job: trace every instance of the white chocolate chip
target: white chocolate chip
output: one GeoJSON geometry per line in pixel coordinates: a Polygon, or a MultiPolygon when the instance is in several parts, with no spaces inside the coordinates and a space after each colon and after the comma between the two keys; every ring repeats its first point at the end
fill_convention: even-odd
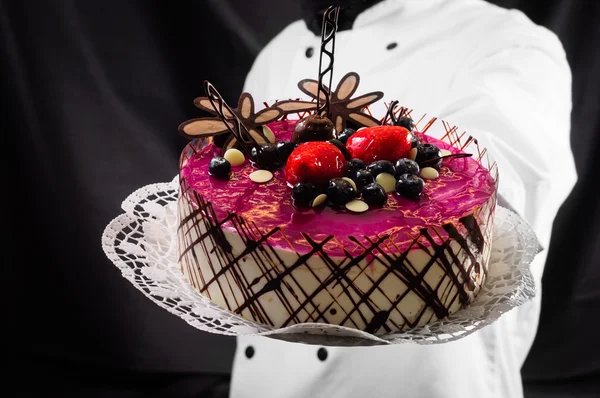
{"type": "Polygon", "coordinates": [[[376,178],[376,182],[380,185],[382,186],[386,193],[393,192],[395,189],[396,184],[396,180],[393,175],[392,175],[388,173],[380,173],[376,178]]]}
{"type": "Polygon", "coordinates": [[[327,195],[325,194],[319,194],[313,201],[311,205],[311,207],[316,207],[321,205],[325,203],[327,199],[327,195]]]}
{"type": "Polygon", "coordinates": [[[353,212],[359,213],[364,212],[369,209],[369,208],[368,204],[361,200],[353,200],[345,204],[345,207],[349,210],[353,212]]]}
{"type": "Polygon", "coordinates": [[[439,175],[439,173],[435,168],[431,167],[426,167],[422,169],[421,170],[420,174],[422,178],[429,179],[434,179],[438,177],[439,175]]]}
{"type": "Polygon", "coordinates": [[[261,183],[265,183],[269,181],[273,178],[273,175],[270,171],[266,170],[257,170],[249,175],[249,177],[253,182],[261,184],[261,183]]]}
{"type": "Polygon", "coordinates": [[[269,143],[275,143],[276,139],[274,134],[272,130],[266,125],[263,125],[263,133],[267,139],[269,143]]]}
{"type": "Polygon", "coordinates": [[[240,166],[245,162],[245,158],[243,153],[239,150],[234,148],[230,149],[228,149],[223,156],[230,163],[232,167],[240,166]]]}
{"type": "Polygon", "coordinates": [[[442,157],[448,156],[452,154],[451,152],[445,149],[441,149],[440,152],[442,157]]]}
{"type": "Polygon", "coordinates": [[[411,160],[415,160],[417,156],[417,148],[415,147],[410,150],[408,158],[411,160]]]}
{"type": "Polygon", "coordinates": [[[355,191],[358,192],[357,186],[356,185],[354,181],[348,177],[342,177],[342,179],[348,181],[352,186],[355,191]]]}

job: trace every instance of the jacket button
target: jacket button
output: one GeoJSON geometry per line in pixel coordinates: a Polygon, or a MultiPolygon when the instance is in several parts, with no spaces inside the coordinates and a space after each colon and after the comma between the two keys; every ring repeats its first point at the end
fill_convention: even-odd
{"type": "Polygon", "coordinates": [[[248,359],[251,359],[254,355],[255,351],[253,347],[254,346],[248,346],[245,351],[245,354],[248,359]]]}
{"type": "Polygon", "coordinates": [[[386,47],[387,50],[391,50],[397,47],[397,43],[396,42],[393,42],[389,43],[386,47]]]}
{"type": "Polygon", "coordinates": [[[328,353],[326,349],[324,348],[320,348],[317,352],[317,356],[319,360],[324,361],[327,359],[328,353]]]}
{"type": "Polygon", "coordinates": [[[306,50],[305,54],[307,58],[311,58],[313,56],[314,52],[314,48],[312,47],[308,47],[306,50]]]}

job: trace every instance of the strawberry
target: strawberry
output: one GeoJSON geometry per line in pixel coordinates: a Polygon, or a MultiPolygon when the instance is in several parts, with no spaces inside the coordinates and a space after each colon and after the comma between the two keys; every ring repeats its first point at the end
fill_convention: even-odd
{"type": "Polygon", "coordinates": [[[322,186],[332,179],[344,176],[346,164],[345,158],[339,148],[332,144],[327,142],[322,142],[312,141],[301,144],[293,150],[288,159],[286,165],[286,180],[292,186],[300,182],[309,182],[316,186],[322,186]]]}
{"type": "Polygon", "coordinates": [[[387,160],[391,162],[395,162],[400,159],[408,157],[411,147],[412,139],[412,135],[406,128],[399,126],[389,126],[385,125],[366,128],[359,131],[352,135],[348,140],[346,145],[351,157],[363,160],[367,165],[378,160],[387,160]]]}

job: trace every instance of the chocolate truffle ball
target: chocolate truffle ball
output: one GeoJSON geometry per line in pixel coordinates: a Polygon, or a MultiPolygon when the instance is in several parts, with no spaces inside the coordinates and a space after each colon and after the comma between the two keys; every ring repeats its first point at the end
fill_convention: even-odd
{"type": "Polygon", "coordinates": [[[311,115],[302,119],[296,124],[292,138],[292,142],[297,144],[312,141],[327,141],[335,138],[333,122],[326,117],[315,115],[311,115]]]}

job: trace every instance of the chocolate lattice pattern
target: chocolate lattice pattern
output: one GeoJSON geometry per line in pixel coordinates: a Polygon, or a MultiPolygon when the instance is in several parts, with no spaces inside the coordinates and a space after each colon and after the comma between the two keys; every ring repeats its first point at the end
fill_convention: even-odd
{"type": "Polygon", "coordinates": [[[490,219],[494,204],[493,200],[477,210],[477,214],[464,217],[457,226],[449,222],[441,228],[424,229],[413,239],[409,249],[402,251],[395,249],[393,236],[385,235],[352,239],[362,248],[359,255],[352,255],[340,245],[346,257],[331,257],[325,246],[339,243],[331,236],[318,240],[307,234],[302,235],[311,249],[308,253],[299,254],[291,242],[285,251],[275,249],[270,243],[271,238],[290,242],[281,228],[265,231],[233,213],[219,220],[212,206],[188,186],[185,179],[180,179],[180,194],[194,198],[189,201],[179,201],[179,259],[183,271],[194,288],[227,309],[267,325],[281,327],[307,322],[324,322],[361,329],[372,333],[397,331],[429,323],[433,320],[442,318],[470,303],[479,290],[474,279],[485,278],[492,226],[490,219]],[[416,313],[405,313],[397,306],[403,300],[421,300],[426,304],[416,313]],[[427,256],[427,265],[422,269],[417,269],[411,260],[427,256]],[[428,271],[434,267],[443,270],[444,278],[432,279],[428,271]],[[321,270],[312,263],[316,255],[326,265],[328,270],[321,270]],[[233,225],[238,234],[226,234],[223,224],[233,225]],[[484,217],[487,226],[482,232],[477,223],[484,217]],[[260,271],[245,264],[247,259],[258,265],[260,271]],[[244,247],[243,251],[234,252],[232,246],[244,247]],[[236,240],[244,241],[239,245],[234,244],[236,240]]]}
{"type": "Polygon", "coordinates": [[[530,226],[517,215],[501,207],[497,207],[490,253],[489,270],[486,282],[470,306],[431,324],[398,333],[380,333],[376,335],[351,328],[324,324],[299,324],[284,328],[273,328],[243,318],[219,307],[203,296],[196,293],[181,273],[177,260],[176,248],[178,177],[170,183],[154,184],[141,188],[129,196],[123,203],[124,214],[117,217],[106,227],[102,239],[103,248],[107,256],[118,268],[124,277],[152,301],[200,330],[227,335],[269,335],[276,338],[312,344],[337,345],[362,345],[407,343],[430,344],[443,343],[461,338],[495,321],[504,313],[526,302],[535,295],[535,285],[528,266],[541,248],[530,226]]]}
{"type": "MultiPolygon", "coordinates": [[[[349,237],[359,249],[350,252],[332,236],[318,238],[304,233],[301,241],[290,239],[283,228],[266,229],[233,213],[219,218],[211,204],[189,186],[185,178],[181,178],[179,194],[179,260],[183,272],[197,291],[226,309],[268,326],[283,327],[306,322],[336,324],[375,333],[389,333],[421,326],[446,317],[471,303],[485,280],[496,200],[495,194],[485,203],[474,208],[472,213],[442,225],[421,230],[416,236],[409,236],[410,246],[399,250],[399,242],[406,241],[407,236],[398,234],[349,237]],[[274,248],[272,241],[288,242],[286,248],[274,248]],[[332,252],[345,253],[345,256],[330,256],[332,252]],[[309,247],[307,254],[299,247],[309,247]]],[[[424,133],[436,127],[442,131],[440,139],[474,156],[476,160],[489,170],[494,180],[498,177],[496,166],[473,138],[440,120],[423,116],[416,123],[417,130],[424,133]]],[[[182,153],[180,167],[208,142],[204,140],[192,141],[182,153]]],[[[411,116],[412,109],[400,108],[398,112],[411,116]]]]}

